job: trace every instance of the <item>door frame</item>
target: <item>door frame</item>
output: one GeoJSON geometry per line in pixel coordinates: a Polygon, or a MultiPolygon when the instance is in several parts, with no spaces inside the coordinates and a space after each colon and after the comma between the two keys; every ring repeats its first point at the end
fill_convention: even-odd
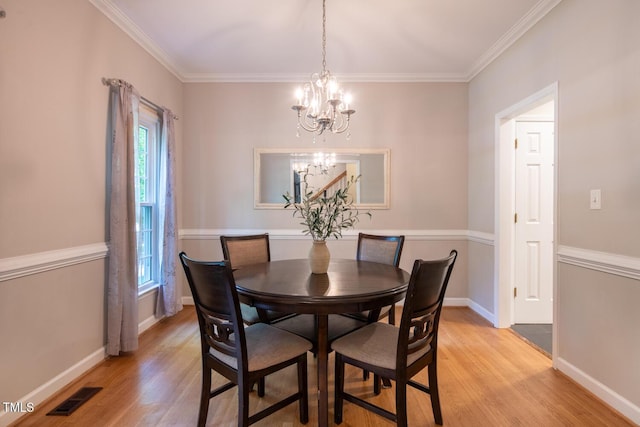
{"type": "Polygon", "coordinates": [[[515,137],[515,124],[516,118],[538,106],[550,101],[554,102],[554,157],[553,220],[554,224],[553,231],[553,329],[552,360],[555,367],[558,341],[557,290],[557,264],[555,259],[557,252],[557,199],[558,143],[558,81],[499,112],[495,117],[495,174],[494,273],[494,326],[501,328],[510,328],[514,318],[513,286],[515,266],[515,226],[513,218],[515,210],[515,164],[513,144],[515,137]]]}

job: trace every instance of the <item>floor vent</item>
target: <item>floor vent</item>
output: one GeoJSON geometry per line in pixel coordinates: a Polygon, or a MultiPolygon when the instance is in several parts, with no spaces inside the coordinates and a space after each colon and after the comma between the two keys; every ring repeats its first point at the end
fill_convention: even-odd
{"type": "Polygon", "coordinates": [[[78,391],[70,397],[63,402],[57,407],[48,413],[46,415],[58,415],[67,416],[72,413],[102,389],[102,387],[83,387],[78,391]]]}

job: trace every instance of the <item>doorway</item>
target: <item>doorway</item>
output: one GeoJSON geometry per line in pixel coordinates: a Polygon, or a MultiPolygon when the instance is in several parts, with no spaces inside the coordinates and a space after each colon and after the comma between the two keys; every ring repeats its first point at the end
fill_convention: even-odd
{"type": "Polygon", "coordinates": [[[557,348],[557,325],[553,322],[555,311],[555,255],[556,215],[555,201],[556,195],[557,111],[558,88],[556,83],[536,93],[496,115],[496,211],[494,260],[495,264],[495,327],[507,328],[519,323],[552,325],[552,349],[557,348]],[[518,143],[523,158],[517,158],[515,144],[519,133],[518,143]],[[539,163],[541,152],[547,153],[546,159],[539,163]]]}

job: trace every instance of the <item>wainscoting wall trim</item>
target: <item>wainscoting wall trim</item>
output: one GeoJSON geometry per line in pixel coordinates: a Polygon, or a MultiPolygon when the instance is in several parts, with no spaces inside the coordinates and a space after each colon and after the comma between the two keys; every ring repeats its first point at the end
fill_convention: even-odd
{"type": "Polygon", "coordinates": [[[495,239],[494,234],[470,230],[468,233],[468,239],[469,241],[486,245],[493,246],[495,245],[495,239]]]}
{"type": "MultiPolygon", "coordinates": [[[[106,258],[108,254],[108,244],[103,242],[93,244],[0,259],[0,282],[100,259],[106,258]]],[[[577,266],[633,279],[640,280],[640,258],[560,245],[557,252],[557,258],[558,262],[577,266]]],[[[404,234],[408,240],[440,241],[445,240],[465,240],[491,246],[495,245],[493,234],[474,231],[460,230],[375,230],[374,233],[383,234],[404,234]]],[[[220,235],[247,234],[266,232],[261,230],[249,229],[184,229],[179,232],[180,239],[191,240],[205,240],[218,239],[220,235]]],[[[266,230],[274,240],[302,240],[310,238],[295,230],[266,230]]],[[[353,240],[357,239],[357,233],[352,231],[344,233],[344,239],[353,240]]]]}
{"type": "Polygon", "coordinates": [[[30,254],[8,258],[0,259],[0,282],[18,278],[51,270],[91,261],[105,258],[108,253],[108,248],[105,242],[86,245],[30,254]]]}
{"type": "Polygon", "coordinates": [[[572,247],[559,245],[557,255],[558,262],[577,266],[606,273],[633,279],[640,280],[640,258],[631,257],[622,255],[602,252],[572,247]]]}
{"type": "MultiPolygon", "coordinates": [[[[186,240],[217,240],[222,235],[236,235],[251,234],[268,233],[271,240],[305,240],[311,238],[303,234],[300,229],[180,229],[178,238],[186,240]]],[[[377,230],[361,230],[364,232],[370,232],[375,234],[392,235],[405,235],[407,240],[428,240],[432,241],[453,240],[468,240],[470,232],[466,230],[377,230]]],[[[343,239],[348,240],[357,240],[358,232],[353,230],[343,231],[343,239]]],[[[483,236],[491,236],[485,233],[475,233],[479,239],[483,236]]]]}

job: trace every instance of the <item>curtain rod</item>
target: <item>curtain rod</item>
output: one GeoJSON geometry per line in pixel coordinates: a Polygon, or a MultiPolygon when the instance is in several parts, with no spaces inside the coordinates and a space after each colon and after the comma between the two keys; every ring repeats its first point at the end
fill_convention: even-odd
{"type": "MultiPolygon", "coordinates": [[[[126,81],[120,79],[110,78],[106,78],[102,77],[102,83],[106,86],[125,86],[134,87],[126,81]]],[[[146,98],[142,96],[140,96],[141,101],[145,104],[154,109],[158,112],[163,112],[164,110],[168,110],[175,120],[178,120],[178,116],[174,114],[171,110],[164,108],[158,105],[146,98]]]]}

